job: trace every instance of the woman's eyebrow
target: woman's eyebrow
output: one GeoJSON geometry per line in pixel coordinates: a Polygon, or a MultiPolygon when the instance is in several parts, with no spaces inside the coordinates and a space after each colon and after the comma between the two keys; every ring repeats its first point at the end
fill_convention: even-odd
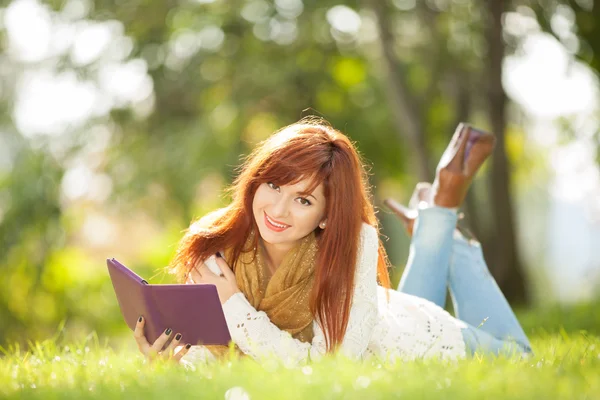
{"type": "Polygon", "coordinates": [[[301,195],[308,197],[308,196],[313,197],[317,202],[318,200],[315,196],[310,193],[300,191],[295,193],[301,195]]]}

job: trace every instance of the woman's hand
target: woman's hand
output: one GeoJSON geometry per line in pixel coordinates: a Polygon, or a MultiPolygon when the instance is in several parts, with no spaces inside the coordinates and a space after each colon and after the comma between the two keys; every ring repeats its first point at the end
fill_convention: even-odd
{"type": "Polygon", "coordinates": [[[191,344],[187,344],[176,353],[174,353],[175,348],[178,346],[183,336],[179,332],[173,336],[173,332],[170,328],[166,329],[155,341],[151,346],[144,334],[145,319],[141,315],[136,324],[134,335],[139,350],[145,356],[147,360],[151,362],[159,358],[166,360],[178,362],[189,351],[191,344]],[[173,337],[172,341],[166,347],[168,340],[173,337]]]}
{"type": "Polygon", "coordinates": [[[223,276],[219,276],[215,274],[203,263],[201,263],[191,270],[188,276],[186,283],[197,284],[213,284],[216,286],[221,304],[223,304],[234,294],[240,292],[240,291],[237,285],[235,276],[228,264],[220,255],[216,255],[216,262],[223,274],[223,276]]]}

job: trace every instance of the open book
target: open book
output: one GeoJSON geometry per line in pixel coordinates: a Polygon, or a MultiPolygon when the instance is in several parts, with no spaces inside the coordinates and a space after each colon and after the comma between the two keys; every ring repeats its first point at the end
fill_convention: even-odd
{"type": "Polygon", "coordinates": [[[140,315],[145,317],[145,336],[151,344],[168,328],[172,329],[174,333],[182,333],[181,343],[189,343],[196,345],[222,344],[227,345],[231,340],[215,285],[203,284],[169,284],[153,285],[148,283],[132,271],[114,259],[107,259],[108,269],[120,308],[126,323],[133,331],[140,315]]]}

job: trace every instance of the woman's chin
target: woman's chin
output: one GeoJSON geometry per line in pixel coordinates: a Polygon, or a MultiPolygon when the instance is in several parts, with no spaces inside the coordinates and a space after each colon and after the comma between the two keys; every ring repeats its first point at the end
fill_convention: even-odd
{"type": "Polygon", "coordinates": [[[266,227],[259,227],[259,232],[262,240],[267,243],[275,245],[282,244],[289,244],[297,242],[301,238],[293,237],[289,234],[294,232],[288,232],[289,228],[284,231],[280,232],[275,232],[266,227]]]}
{"type": "Polygon", "coordinates": [[[285,237],[269,232],[263,233],[261,231],[261,236],[262,240],[268,243],[273,244],[281,244],[294,241],[293,238],[291,241],[289,238],[285,237]]]}

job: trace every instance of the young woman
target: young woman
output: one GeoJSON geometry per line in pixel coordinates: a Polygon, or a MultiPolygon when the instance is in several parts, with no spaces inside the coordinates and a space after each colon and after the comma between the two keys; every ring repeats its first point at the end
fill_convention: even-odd
{"type": "MultiPolygon", "coordinates": [[[[529,342],[505,299],[487,270],[479,245],[470,243],[455,233],[456,213],[472,177],[493,147],[493,137],[487,136],[471,144],[469,155],[465,157],[470,131],[468,127],[459,127],[441,162],[431,193],[432,206],[419,210],[411,245],[409,261],[398,291],[390,289],[387,255],[379,239],[379,230],[363,164],[348,138],[322,121],[302,120],[277,132],[256,148],[243,165],[231,189],[232,204],[193,223],[181,242],[172,263],[180,281],[192,284],[215,284],[231,336],[237,351],[259,360],[273,356],[292,363],[318,358],[328,352],[339,351],[352,358],[411,359],[425,357],[457,358],[476,351],[530,351],[529,342]],[[447,284],[450,288],[458,318],[453,318],[443,308],[447,284]],[[222,274],[217,275],[206,266],[216,260],[222,274]]],[[[228,351],[226,346],[181,346],[186,339],[168,329],[151,345],[143,334],[144,320],[141,316],[134,333],[140,351],[149,358],[161,357],[190,362],[218,358],[228,351]]]]}

